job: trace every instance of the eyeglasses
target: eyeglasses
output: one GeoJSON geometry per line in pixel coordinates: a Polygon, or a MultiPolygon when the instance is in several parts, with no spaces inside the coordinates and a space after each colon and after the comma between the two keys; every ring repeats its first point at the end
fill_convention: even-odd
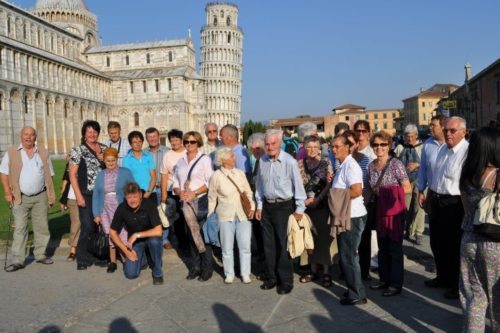
{"type": "Polygon", "coordinates": [[[207,130],[206,133],[217,133],[217,130],[207,130]]]}
{"type": "Polygon", "coordinates": [[[198,143],[196,140],[184,140],[183,143],[184,145],[188,145],[189,144],[194,145],[198,143]]]}
{"type": "Polygon", "coordinates": [[[116,159],[108,159],[103,162],[107,163],[111,163],[116,162],[116,159]]]}
{"type": "Polygon", "coordinates": [[[457,131],[461,130],[461,128],[459,129],[456,128],[446,129],[447,128],[443,129],[444,134],[447,134],[449,131],[453,136],[457,131]]]}
{"type": "Polygon", "coordinates": [[[372,146],[370,147],[375,148],[381,147],[383,148],[388,147],[389,144],[387,143],[375,143],[370,145],[372,146]]]}
{"type": "Polygon", "coordinates": [[[368,133],[369,131],[365,129],[355,129],[356,132],[361,133],[368,133]]]}
{"type": "Polygon", "coordinates": [[[304,148],[310,150],[316,149],[319,149],[319,147],[317,146],[309,146],[307,147],[304,148]]]}

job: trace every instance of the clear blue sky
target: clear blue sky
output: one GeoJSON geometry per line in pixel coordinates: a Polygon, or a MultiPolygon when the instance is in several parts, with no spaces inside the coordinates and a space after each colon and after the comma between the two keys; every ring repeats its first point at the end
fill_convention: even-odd
{"type": "MultiPolygon", "coordinates": [[[[402,107],[401,100],[417,93],[421,87],[427,88],[436,83],[464,83],[464,63],[470,61],[474,75],[500,57],[500,18],[500,0],[473,1],[431,0],[351,0],[347,1],[333,0],[302,1],[290,0],[242,0],[233,2],[240,7],[239,25],[244,29],[244,55],[242,120],[264,120],[307,114],[315,116],[329,114],[333,107],[347,103],[363,105],[370,109],[402,107]]],[[[204,8],[207,1],[191,0],[86,0],[88,7],[98,16],[100,33],[104,44],[181,38],[186,37],[188,28],[192,27],[193,39],[199,51],[199,29],[205,22],[204,8]]],[[[14,0],[19,7],[28,8],[34,5],[35,0],[14,0]]]]}

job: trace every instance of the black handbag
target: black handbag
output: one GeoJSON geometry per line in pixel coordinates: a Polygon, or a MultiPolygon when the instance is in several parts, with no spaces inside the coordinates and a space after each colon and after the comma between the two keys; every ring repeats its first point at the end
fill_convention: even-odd
{"type": "Polygon", "coordinates": [[[94,226],[94,231],[89,234],[87,241],[87,248],[88,252],[98,258],[107,258],[109,255],[109,236],[105,234],[105,233],[101,224],[99,224],[94,226]]]}

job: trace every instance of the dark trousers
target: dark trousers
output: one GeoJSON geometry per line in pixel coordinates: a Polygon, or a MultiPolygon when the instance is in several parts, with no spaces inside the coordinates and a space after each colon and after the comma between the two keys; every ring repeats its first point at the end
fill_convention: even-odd
{"type": "MultiPolygon", "coordinates": [[[[394,288],[401,289],[403,285],[404,275],[404,262],[402,242],[402,235],[401,237],[401,241],[395,241],[387,237],[382,238],[378,236],[378,244],[379,248],[378,257],[379,271],[380,281],[383,282],[389,286],[394,288]]],[[[403,219],[400,223],[404,223],[403,219]]]]}
{"type": "Polygon", "coordinates": [[[460,246],[462,234],[461,226],[464,214],[463,206],[460,196],[438,195],[431,191],[431,197],[430,202],[431,208],[431,212],[429,224],[430,232],[430,243],[436,265],[437,278],[441,284],[453,289],[458,290],[458,285],[460,262],[460,246]]]}
{"type": "Polygon", "coordinates": [[[371,245],[372,231],[375,227],[376,223],[376,208],[369,206],[372,204],[368,204],[367,207],[368,214],[366,224],[362,233],[361,238],[360,244],[358,250],[359,256],[359,260],[362,278],[364,279],[368,278],[370,269],[371,261],[371,245]]]}
{"type": "Polygon", "coordinates": [[[137,254],[138,260],[134,261],[130,261],[127,257],[125,260],[124,265],[124,275],[129,279],[134,279],[139,277],[142,266],[146,263],[146,249],[148,249],[151,256],[152,265],[153,277],[163,277],[162,264],[162,254],[163,256],[162,237],[151,237],[143,240],[138,241],[134,243],[133,248],[137,254]]]}
{"type": "Polygon", "coordinates": [[[92,195],[83,194],[84,199],[86,207],[79,207],[80,229],[80,233],[77,245],[76,260],[78,265],[91,265],[97,260],[94,256],[88,252],[87,247],[88,238],[90,234],[94,232],[95,226],[93,221],[94,217],[92,211],[92,195]]]}
{"type": "MultiPolygon", "coordinates": [[[[212,246],[209,244],[205,244],[205,252],[200,254],[196,246],[192,237],[191,233],[189,231],[188,236],[188,243],[187,245],[189,253],[188,254],[187,265],[188,263],[189,270],[200,270],[204,272],[213,272],[213,259],[212,246]]],[[[201,229],[201,224],[200,226],[200,233],[202,233],[202,239],[203,237],[203,233],[201,229]]]]}
{"type": "Polygon", "coordinates": [[[293,285],[293,263],[287,251],[287,234],[288,218],[294,211],[294,203],[292,199],[281,203],[271,203],[264,202],[263,206],[261,222],[262,234],[269,279],[277,282],[282,285],[293,285]]]}
{"type": "Polygon", "coordinates": [[[178,248],[184,250],[189,250],[189,242],[188,229],[184,217],[181,207],[180,198],[172,193],[173,192],[168,192],[168,197],[174,199],[175,203],[176,211],[178,215],[178,219],[173,222],[173,232],[176,238],[178,243],[178,248]]]}
{"type": "Polygon", "coordinates": [[[252,270],[256,275],[260,275],[265,273],[266,269],[264,247],[263,243],[262,232],[260,222],[254,219],[252,222],[252,227],[251,250],[251,262],[252,270]]]}
{"type": "Polygon", "coordinates": [[[342,269],[345,277],[345,282],[348,289],[348,298],[353,299],[361,299],[366,298],[364,286],[361,277],[360,265],[359,264],[358,249],[360,242],[362,233],[365,227],[367,217],[366,215],[358,218],[351,218],[351,230],[343,232],[339,235],[339,241],[341,245],[342,251],[340,252],[342,269]]]}

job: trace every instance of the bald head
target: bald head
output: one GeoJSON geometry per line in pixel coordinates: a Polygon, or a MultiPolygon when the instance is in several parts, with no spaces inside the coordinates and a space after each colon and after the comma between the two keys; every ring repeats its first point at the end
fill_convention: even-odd
{"type": "Polygon", "coordinates": [[[36,131],[33,127],[29,126],[26,126],[21,129],[20,136],[21,143],[24,149],[30,149],[35,146],[36,138],[36,131]]]}

